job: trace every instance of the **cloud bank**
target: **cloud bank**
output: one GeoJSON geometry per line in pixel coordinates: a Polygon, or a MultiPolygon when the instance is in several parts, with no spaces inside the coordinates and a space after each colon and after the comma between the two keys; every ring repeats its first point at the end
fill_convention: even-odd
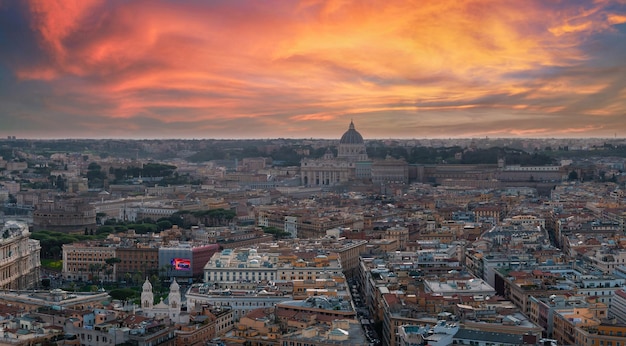
{"type": "Polygon", "coordinates": [[[464,1],[243,1],[174,1],[34,0],[22,2],[0,1],[0,46],[7,48],[0,51],[0,135],[54,138],[198,138],[339,137],[352,118],[366,138],[395,137],[502,137],[517,136],[562,137],[626,135],[626,5],[624,1],[509,2],[480,0],[464,1]]]}

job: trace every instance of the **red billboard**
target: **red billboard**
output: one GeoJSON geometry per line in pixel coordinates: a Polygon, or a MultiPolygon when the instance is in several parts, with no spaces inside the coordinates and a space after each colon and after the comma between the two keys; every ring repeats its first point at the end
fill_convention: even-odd
{"type": "Polygon", "coordinates": [[[171,263],[172,265],[174,270],[190,271],[191,269],[191,261],[190,259],[182,258],[172,258],[171,263]]]}

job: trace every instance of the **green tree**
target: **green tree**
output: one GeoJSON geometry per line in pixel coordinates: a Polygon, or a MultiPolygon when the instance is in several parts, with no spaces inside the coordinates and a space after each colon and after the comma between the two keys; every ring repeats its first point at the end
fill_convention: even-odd
{"type": "MultiPolygon", "coordinates": [[[[152,275],[150,278],[150,282],[152,283],[154,292],[157,292],[162,293],[162,286],[161,281],[157,275],[152,275]]],[[[156,296],[155,297],[156,299],[156,296]]]]}
{"type": "Polygon", "coordinates": [[[160,277],[169,277],[171,273],[172,265],[166,264],[168,265],[164,265],[159,268],[160,277]]]}
{"type": "Polygon", "coordinates": [[[61,258],[62,252],[61,246],[55,245],[53,246],[52,246],[48,249],[49,253],[52,258],[61,258]]]}
{"type": "Polygon", "coordinates": [[[263,227],[264,234],[265,233],[274,235],[273,236],[275,240],[276,238],[276,240],[290,237],[292,235],[290,233],[278,228],[269,226],[271,227],[263,227]]]}
{"type": "Polygon", "coordinates": [[[148,163],[143,166],[142,171],[142,175],[145,177],[168,177],[172,175],[177,168],[176,166],[156,163],[148,163]]]}
{"type": "Polygon", "coordinates": [[[125,227],[125,228],[130,229],[134,229],[137,234],[144,234],[157,231],[158,227],[156,224],[130,224],[126,226],[125,227]]]}
{"type": "Polygon", "coordinates": [[[94,162],[89,164],[88,169],[86,175],[88,182],[89,187],[94,187],[98,188],[103,186],[104,179],[106,179],[106,173],[101,170],[101,166],[94,162]]]}
{"type": "Polygon", "coordinates": [[[96,234],[110,234],[115,232],[115,228],[112,226],[101,226],[96,229],[96,234]]]}
{"type": "Polygon", "coordinates": [[[133,284],[136,284],[133,282],[132,281],[132,274],[130,272],[126,272],[124,275],[124,280],[126,281],[126,285],[127,285],[132,282],[133,284]]]}
{"type": "Polygon", "coordinates": [[[105,276],[104,277],[104,281],[111,282],[115,281],[113,277],[112,279],[112,273],[113,275],[114,271],[112,267],[107,267],[104,271],[105,276]]]}
{"type": "Polygon", "coordinates": [[[162,220],[157,222],[157,227],[159,231],[162,231],[167,230],[172,228],[173,224],[168,220],[162,220]]]}
{"type": "Polygon", "coordinates": [[[109,281],[115,281],[111,279],[111,274],[115,272],[116,272],[116,265],[121,262],[121,259],[116,257],[112,257],[105,260],[105,262],[108,266],[108,267],[105,272],[107,275],[109,281]]]}
{"type": "Polygon", "coordinates": [[[114,299],[125,301],[139,296],[138,292],[132,289],[128,288],[122,288],[118,289],[114,289],[109,292],[109,295],[114,299]]]}
{"type": "Polygon", "coordinates": [[[142,272],[137,272],[132,275],[133,279],[132,280],[134,284],[140,284],[144,281],[143,274],[142,272]]]}
{"type": "Polygon", "coordinates": [[[194,154],[187,158],[190,162],[203,162],[215,160],[221,160],[226,157],[226,153],[222,149],[216,148],[209,148],[211,149],[206,149],[198,152],[194,154]]]}
{"type": "Polygon", "coordinates": [[[100,280],[100,274],[104,267],[102,264],[98,263],[91,263],[88,268],[91,275],[91,280],[95,282],[100,280]]]}
{"type": "Polygon", "coordinates": [[[207,226],[213,227],[218,226],[225,226],[229,225],[236,216],[236,212],[231,210],[226,210],[221,208],[217,209],[198,211],[192,212],[190,220],[192,224],[197,224],[201,223],[207,226]]]}
{"type": "Polygon", "coordinates": [[[114,266],[116,264],[121,262],[121,259],[116,257],[111,257],[113,258],[107,258],[104,262],[110,266],[114,266]]]}

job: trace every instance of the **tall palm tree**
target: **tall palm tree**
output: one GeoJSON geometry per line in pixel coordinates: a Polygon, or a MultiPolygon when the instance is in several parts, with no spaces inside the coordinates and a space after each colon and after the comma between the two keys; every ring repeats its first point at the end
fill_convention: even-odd
{"type": "Polygon", "coordinates": [[[161,277],[169,277],[171,273],[171,268],[172,266],[168,264],[164,265],[159,268],[159,272],[161,277]]]}
{"type": "MultiPolygon", "coordinates": [[[[111,267],[111,273],[109,273],[107,274],[110,275],[112,273],[117,273],[116,268],[117,263],[121,263],[121,259],[116,257],[112,257],[105,260],[106,264],[111,267]]],[[[109,281],[117,281],[116,280],[116,278],[113,280],[109,277],[109,281]]]]}

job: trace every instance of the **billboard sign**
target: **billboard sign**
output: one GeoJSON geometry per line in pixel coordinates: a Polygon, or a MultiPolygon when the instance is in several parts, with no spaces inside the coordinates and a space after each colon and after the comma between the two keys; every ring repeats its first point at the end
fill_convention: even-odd
{"type": "Polygon", "coordinates": [[[190,271],[191,269],[191,260],[186,258],[172,258],[170,263],[173,267],[174,270],[181,271],[190,271]]]}

